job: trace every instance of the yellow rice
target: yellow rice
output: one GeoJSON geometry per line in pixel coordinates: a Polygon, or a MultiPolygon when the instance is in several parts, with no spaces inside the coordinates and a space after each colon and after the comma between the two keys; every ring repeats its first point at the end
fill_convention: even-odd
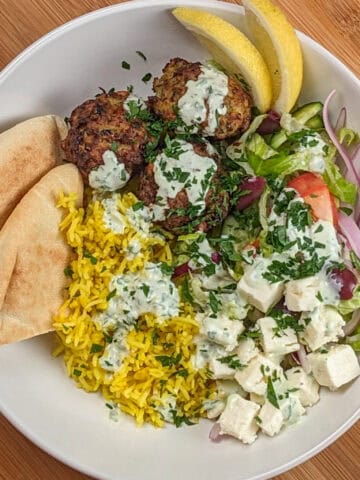
{"type": "MultiPolygon", "coordinates": [[[[139,425],[148,422],[160,427],[165,423],[159,409],[169,404],[169,400],[176,397],[177,402],[175,423],[183,418],[194,420],[205,414],[202,402],[215,396],[214,385],[204,370],[194,370],[190,359],[195,350],[194,338],[198,333],[198,325],[191,307],[182,304],[180,316],[161,323],[150,313],[142,316],[139,320],[137,328],[129,332],[127,339],[129,354],[124,360],[120,369],[112,375],[101,368],[99,360],[106,345],[105,335],[93,321],[95,315],[107,309],[110,280],[114,275],[142,270],[146,262],[162,262],[171,263],[172,257],[170,245],[165,239],[136,231],[128,221],[123,234],[117,234],[105,227],[103,220],[104,208],[99,200],[91,200],[85,210],[75,208],[75,195],[61,196],[57,206],[65,210],[65,216],[59,227],[75,254],[70,266],[72,277],[65,300],[54,320],[54,325],[59,341],[54,355],[63,354],[68,375],[75,380],[76,384],[88,392],[101,391],[109,405],[116,404],[123,411],[135,417],[139,425]],[[135,239],[142,245],[139,253],[134,259],[126,255],[127,246],[135,239]],[[164,366],[155,356],[177,356],[181,359],[176,365],[164,366]],[[93,345],[102,347],[101,351],[94,351],[93,345]]],[[[138,200],[131,192],[118,197],[118,209],[124,215],[138,200]]]]}

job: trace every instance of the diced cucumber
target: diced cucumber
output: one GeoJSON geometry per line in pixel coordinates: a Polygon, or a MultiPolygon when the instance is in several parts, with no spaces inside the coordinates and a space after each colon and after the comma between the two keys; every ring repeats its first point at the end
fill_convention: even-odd
{"type": "MultiPolygon", "coordinates": [[[[321,128],[324,126],[318,126],[314,127],[308,124],[314,117],[318,117],[318,119],[313,121],[315,125],[320,125],[319,119],[322,122],[320,114],[324,105],[320,102],[311,102],[299,108],[291,114],[298,122],[311,128],[321,128]]],[[[274,149],[278,149],[282,144],[286,142],[287,138],[286,131],[283,129],[278,132],[274,134],[271,140],[270,146],[274,149]]]]}

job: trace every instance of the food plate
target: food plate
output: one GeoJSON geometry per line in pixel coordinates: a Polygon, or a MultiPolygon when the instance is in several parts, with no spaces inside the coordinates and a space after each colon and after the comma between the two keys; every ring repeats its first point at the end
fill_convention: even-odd
{"type": "MultiPolygon", "coordinates": [[[[261,437],[251,448],[229,439],[217,445],[208,441],[209,421],[189,428],[156,430],[149,426],[138,430],[131,418],[121,417],[118,422],[110,421],[102,398],[76,389],[65,373],[62,362],[51,357],[53,342],[52,334],[0,348],[0,408],[9,420],[36,444],[64,462],[99,479],[148,480],[168,477],[174,479],[199,479],[250,480],[270,478],[312,456],[333,441],[359,418],[360,380],[334,393],[322,392],[322,401],[314,407],[296,428],[290,428],[274,439],[261,437]]],[[[97,92],[97,88],[121,88],[131,83],[139,95],[146,95],[151,90],[140,79],[147,73],[158,74],[169,57],[181,56],[189,60],[205,60],[208,56],[170,14],[170,9],[179,4],[207,9],[242,28],[241,8],[214,1],[196,0],[154,0],[133,2],[107,8],[74,20],[44,37],[13,61],[0,75],[1,130],[28,117],[50,113],[67,116],[72,108],[97,92]],[[121,64],[124,59],[131,64],[131,71],[122,70],[121,64]],[[142,50],[149,60],[145,64],[135,51],[142,50]]],[[[336,87],[338,106],[347,106],[349,114],[348,124],[360,131],[360,81],[328,52],[304,35],[299,33],[304,52],[305,76],[301,103],[325,98],[332,89],[336,87]]]]}

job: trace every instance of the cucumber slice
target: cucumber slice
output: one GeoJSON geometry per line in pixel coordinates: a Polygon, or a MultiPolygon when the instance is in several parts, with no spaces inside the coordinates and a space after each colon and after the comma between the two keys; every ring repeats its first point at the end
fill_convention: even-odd
{"type": "Polygon", "coordinates": [[[308,120],[305,125],[309,128],[316,130],[319,130],[324,128],[324,124],[321,115],[317,115],[308,120]]]}
{"type": "Polygon", "coordinates": [[[305,125],[306,123],[307,122],[322,111],[323,105],[321,102],[311,102],[301,107],[294,112],[292,114],[295,119],[299,122],[305,125]]]}
{"type": "MultiPolygon", "coordinates": [[[[318,116],[321,121],[320,111],[321,112],[324,105],[320,102],[311,102],[299,108],[291,114],[298,122],[311,128],[323,128],[321,127],[313,127],[307,124],[309,121],[313,119],[313,117],[318,116]]],[[[278,149],[287,139],[287,135],[283,129],[278,132],[274,134],[271,140],[270,145],[274,150],[278,149]]]]}

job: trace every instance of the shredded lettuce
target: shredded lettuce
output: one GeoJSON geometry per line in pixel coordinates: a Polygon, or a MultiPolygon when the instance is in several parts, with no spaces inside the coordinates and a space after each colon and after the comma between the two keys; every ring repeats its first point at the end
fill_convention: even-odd
{"type": "Polygon", "coordinates": [[[352,183],[346,180],[342,175],[338,167],[331,158],[327,158],[325,161],[326,167],[323,177],[331,193],[332,193],[343,202],[353,205],[355,204],[357,196],[357,187],[352,183]]]}

